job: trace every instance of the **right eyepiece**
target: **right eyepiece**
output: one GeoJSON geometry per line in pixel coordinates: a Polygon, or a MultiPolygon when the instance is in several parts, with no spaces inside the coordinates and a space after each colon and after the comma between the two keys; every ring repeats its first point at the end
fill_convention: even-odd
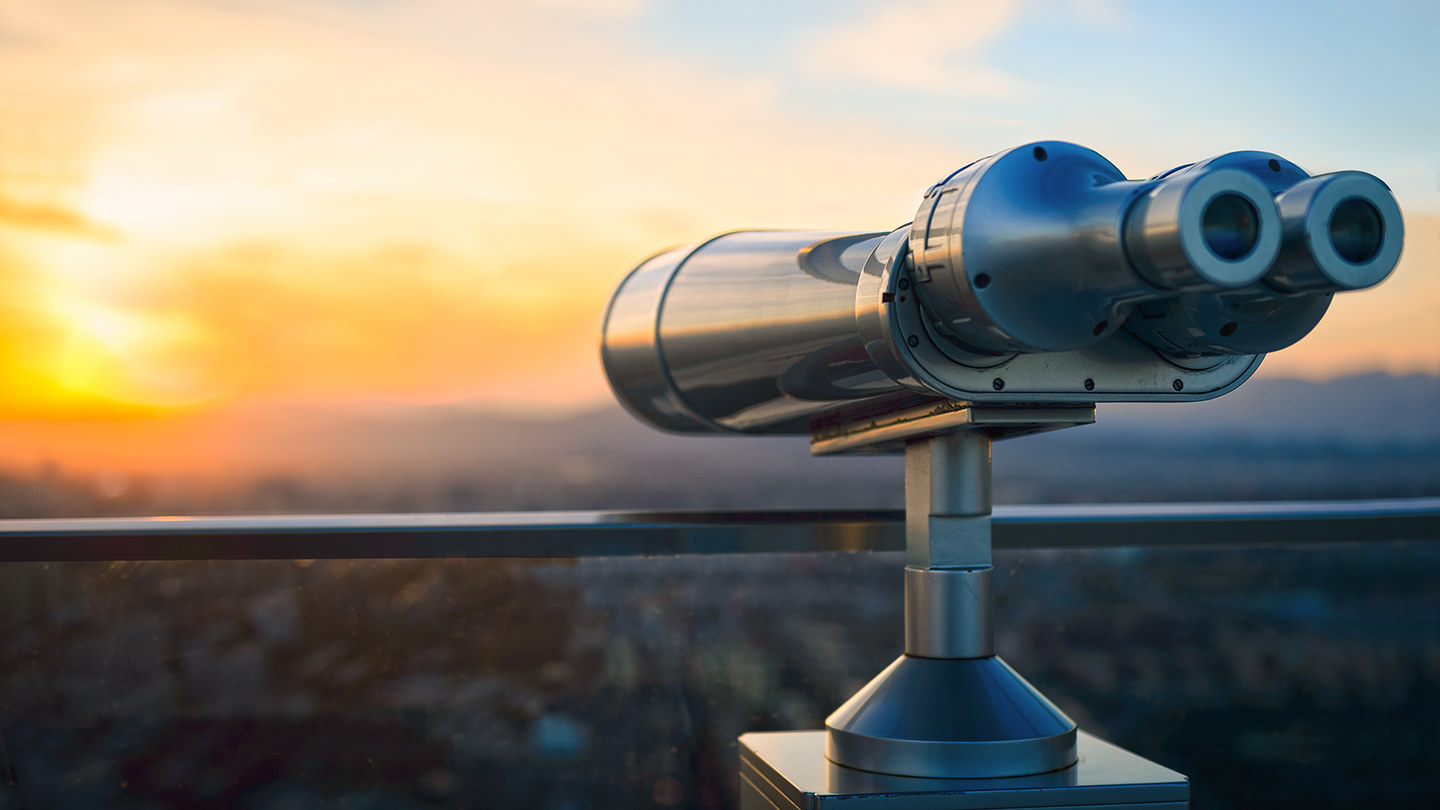
{"type": "Polygon", "coordinates": [[[1333,291],[1364,289],[1382,282],[1398,264],[1403,242],[1403,218],[1390,188],[1377,178],[1364,172],[1346,171],[1306,179],[1276,197],[1284,234],[1279,259],[1265,280],[1269,286],[1284,292],[1333,291]]]}
{"type": "Polygon", "coordinates": [[[1137,272],[1158,288],[1180,292],[1157,300],[1138,301],[1124,328],[1173,360],[1229,355],[1260,354],[1285,348],[1302,338],[1320,321],[1335,292],[1367,288],[1382,282],[1398,263],[1404,239],[1402,214],[1388,186],[1370,174],[1350,170],[1311,178],[1295,164],[1267,152],[1233,152],[1162,175],[1127,217],[1126,247],[1137,272]],[[1208,280],[1213,286],[1207,290],[1199,281],[1208,280]]]}

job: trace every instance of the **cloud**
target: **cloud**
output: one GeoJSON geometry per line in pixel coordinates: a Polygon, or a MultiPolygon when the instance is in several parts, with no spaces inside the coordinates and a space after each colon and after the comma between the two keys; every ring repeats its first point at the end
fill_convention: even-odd
{"type": "Polygon", "coordinates": [[[0,223],[17,227],[58,233],[79,238],[111,241],[119,238],[119,233],[114,228],[94,220],[78,212],[61,207],[23,202],[0,195],[0,223]]]}
{"type": "MultiPolygon", "coordinates": [[[[785,104],[783,77],[738,78],[681,57],[646,54],[623,35],[638,7],[624,2],[574,13],[520,3],[321,3],[308,0],[76,0],[5,8],[23,48],[0,44],[0,202],[0,261],[11,264],[0,341],[11,348],[0,369],[5,402],[127,402],[170,407],[256,396],[581,403],[609,396],[594,353],[600,315],[611,289],[636,261],[658,249],[736,227],[887,228],[907,221],[924,186],[985,152],[855,116],[830,118],[785,104]],[[94,239],[100,227],[112,228],[120,240],[94,239]]],[[[1018,5],[962,3],[891,7],[812,40],[812,57],[846,75],[998,93],[1013,80],[985,71],[986,50],[1015,25],[1018,5]]],[[[1276,360],[1302,370],[1328,361],[1304,352],[1276,360]]],[[[1348,350],[1357,363],[1374,353],[1369,331],[1348,350]]],[[[1388,364],[1434,355],[1411,341],[1388,364]]]]}
{"type": "MultiPolygon", "coordinates": [[[[27,337],[37,374],[74,393],[165,406],[256,395],[577,402],[606,397],[593,345],[608,293],[634,262],[660,248],[737,226],[892,227],[910,216],[913,189],[951,169],[949,150],[917,137],[898,150],[890,133],[796,118],[784,111],[770,85],[632,53],[611,33],[634,5],[602,6],[598,28],[579,24],[548,4],[319,4],[298,0],[239,4],[146,0],[80,2],[28,10],[19,24],[34,45],[0,52],[0,104],[18,112],[0,123],[0,195],[45,162],[66,168],[43,194],[50,226],[36,237],[0,228],[0,238],[49,289],[48,332],[27,337]],[[123,240],[74,247],[95,221],[114,226],[123,240]],[[30,87],[58,88],[62,115],[40,115],[41,94],[30,87]],[[34,152],[37,143],[67,144],[62,157],[34,152]]],[[[38,223],[34,207],[10,215],[38,223]]]]}
{"type": "MultiPolygon", "coordinates": [[[[596,371],[575,380],[576,366],[594,366],[594,340],[607,283],[536,284],[504,290],[503,277],[545,273],[547,261],[504,268],[498,279],[482,257],[459,255],[431,245],[398,243],[374,249],[314,254],[286,242],[259,242],[211,250],[177,260],[167,273],[157,274],[118,304],[149,324],[193,324],[184,340],[159,342],[143,360],[147,368],[195,368],[196,384],[257,394],[315,396],[377,396],[425,402],[482,398],[497,380],[532,380],[564,376],[569,387],[595,393],[604,386],[596,371]]],[[[586,245],[576,244],[567,250],[571,262],[583,260],[586,245]]]]}
{"type": "Polygon", "coordinates": [[[1070,4],[1079,18],[1092,25],[1116,28],[1128,25],[1128,19],[1120,5],[1119,0],[1071,0],[1070,4]]]}
{"type": "MultiPolygon", "coordinates": [[[[616,18],[628,18],[636,16],[650,4],[645,0],[502,0],[502,4],[532,11],[554,12],[585,17],[616,18]]],[[[467,2],[462,5],[474,5],[467,2]]]]}
{"type": "Polygon", "coordinates": [[[824,31],[801,46],[806,64],[815,74],[829,78],[857,79],[887,86],[926,91],[959,91],[984,95],[1006,95],[1019,90],[1019,80],[985,63],[985,48],[1009,29],[1018,16],[1020,5],[1016,0],[934,0],[928,3],[883,4],[861,20],[824,31]]]}

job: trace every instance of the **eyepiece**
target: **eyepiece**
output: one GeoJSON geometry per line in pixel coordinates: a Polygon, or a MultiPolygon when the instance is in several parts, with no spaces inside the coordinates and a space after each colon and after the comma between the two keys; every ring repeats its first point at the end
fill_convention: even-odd
{"type": "Polygon", "coordinates": [[[1276,205],[1268,189],[1248,172],[1232,168],[1212,168],[1196,166],[1166,175],[1132,207],[1125,223],[1125,245],[1134,267],[1149,283],[1164,290],[1183,292],[1211,292],[1241,288],[1257,282],[1269,269],[1280,249],[1281,229],[1276,205]]]}
{"type": "Polygon", "coordinates": [[[1276,198],[1284,232],[1280,258],[1265,279],[1267,285],[1281,292],[1360,290],[1380,283],[1392,272],[1399,260],[1403,241],[1403,218],[1392,193],[1378,178],[1363,172],[1346,171],[1309,178],[1295,185],[1276,198]]]}
{"type": "Polygon", "coordinates": [[[1202,220],[1202,227],[1206,246],[1218,257],[1227,261],[1238,261],[1251,253],[1257,244],[1259,229],[1259,216],[1252,204],[1239,194],[1228,193],[1214,197],[1206,207],[1202,220]]]}
{"type": "Polygon", "coordinates": [[[1330,218],[1329,233],[1332,245],[1340,257],[1353,264],[1363,264],[1369,261],[1379,252],[1383,239],[1384,227],[1379,213],[1373,204],[1359,198],[1349,198],[1336,207],[1330,218]]]}

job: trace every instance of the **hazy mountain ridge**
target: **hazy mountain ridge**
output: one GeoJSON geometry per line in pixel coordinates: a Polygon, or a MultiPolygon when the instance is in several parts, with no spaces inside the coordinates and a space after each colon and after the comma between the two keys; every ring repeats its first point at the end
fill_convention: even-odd
{"type": "Polygon", "coordinates": [[[1229,394],[1206,402],[1169,404],[1122,404],[1101,406],[1097,422],[1108,430],[1132,431],[1161,429],[1200,434],[1217,432],[1263,439],[1267,437],[1317,438],[1326,435],[1368,442],[1392,440],[1404,442],[1440,440],[1440,377],[1428,375],[1395,376],[1375,373],[1318,382],[1294,379],[1256,379],[1229,394]]]}
{"type": "MultiPolygon", "coordinates": [[[[85,469],[58,459],[47,465],[15,464],[0,482],[0,512],[8,516],[245,512],[682,508],[895,508],[903,502],[902,468],[898,457],[812,458],[804,437],[679,436],[650,429],[614,404],[565,418],[500,416],[471,407],[357,404],[342,409],[291,405],[253,406],[250,411],[199,417],[168,442],[222,431],[232,444],[216,446],[212,468],[137,470],[116,466],[85,469]]],[[[996,444],[995,497],[1000,502],[1048,502],[1409,497],[1440,494],[1440,377],[1370,374],[1326,382],[1256,379],[1232,394],[1201,404],[1101,405],[1097,424],[996,444]]],[[[139,433],[125,441],[167,452],[163,437],[139,433]]]]}

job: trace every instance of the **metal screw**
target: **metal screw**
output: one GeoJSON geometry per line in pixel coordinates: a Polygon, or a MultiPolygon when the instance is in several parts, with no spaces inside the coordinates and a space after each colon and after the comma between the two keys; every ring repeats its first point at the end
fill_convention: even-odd
{"type": "Polygon", "coordinates": [[[1175,379],[1172,384],[1173,389],[1178,392],[1183,390],[1184,385],[1182,379],[1175,379]]]}
{"type": "Polygon", "coordinates": [[[898,285],[899,289],[903,291],[908,290],[911,286],[911,282],[907,278],[903,278],[899,280],[898,285]]]}
{"type": "Polygon", "coordinates": [[[918,347],[920,341],[918,336],[913,335],[907,338],[907,343],[911,348],[918,347]]]}
{"type": "Polygon", "coordinates": [[[1088,391],[1093,391],[1095,387],[1094,380],[1087,378],[1084,382],[1084,388],[1088,391]]]}
{"type": "Polygon", "coordinates": [[[995,390],[999,391],[1004,389],[1005,385],[1003,379],[999,378],[994,378],[992,382],[992,386],[995,390]]]}

